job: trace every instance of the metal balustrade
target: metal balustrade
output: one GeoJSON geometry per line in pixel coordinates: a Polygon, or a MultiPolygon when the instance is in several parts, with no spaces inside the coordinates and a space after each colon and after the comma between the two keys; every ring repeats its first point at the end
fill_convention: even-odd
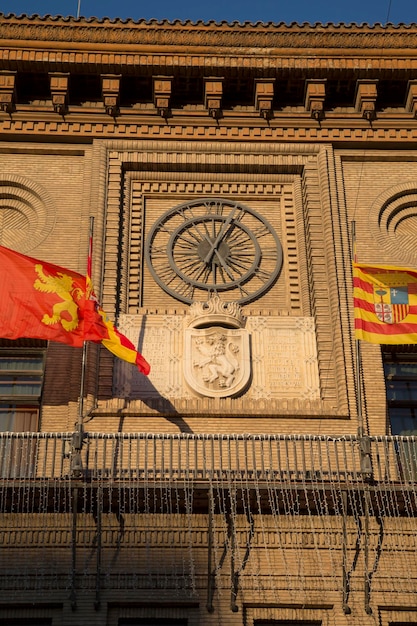
{"type": "Polygon", "coordinates": [[[297,483],[301,482],[328,483],[362,483],[368,481],[387,483],[404,483],[417,481],[417,437],[366,437],[361,439],[354,436],[336,437],[321,435],[256,435],[168,434],[84,433],[80,451],[74,450],[72,433],[0,433],[0,479],[24,479],[37,480],[74,478],[74,457],[78,454],[78,478],[93,481],[168,481],[173,483],[186,480],[201,481],[223,480],[240,482],[297,483]]]}

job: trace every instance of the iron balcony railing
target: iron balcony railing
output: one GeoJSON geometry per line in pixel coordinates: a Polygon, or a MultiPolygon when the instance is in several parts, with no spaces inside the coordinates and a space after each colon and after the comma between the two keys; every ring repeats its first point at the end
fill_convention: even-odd
{"type": "Polygon", "coordinates": [[[417,436],[403,436],[358,437],[352,436],[335,437],[323,435],[261,435],[233,434],[228,435],[198,434],[166,434],[84,433],[81,439],[76,433],[0,433],[0,478],[4,480],[27,479],[34,480],[78,478],[87,480],[122,481],[132,480],[177,482],[187,480],[207,481],[212,480],[269,481],[296,483],[300,481],[330,483],[360,483],[368,481],[391,483],[415,482],[417,478],[417,436]]]}

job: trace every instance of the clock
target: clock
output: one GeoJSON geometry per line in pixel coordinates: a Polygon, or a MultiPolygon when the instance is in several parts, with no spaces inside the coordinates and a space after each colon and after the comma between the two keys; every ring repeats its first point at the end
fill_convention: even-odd
{"type": "Polygon", "coordinates": [[[197,300],[207,299],[212,294],[225,294],[229,300],[237,301],[241,304],[253,301],[267,291],[278,277],[282,266],[282,249],[278,236],[268,221],[255,211],[241,203],[221,198],[205,198],[187,202],[170,209],[159,218],[151,228],[145,246],[146,261],[152,276],[164,291],[180,301],[190,304],[197,300]]]}

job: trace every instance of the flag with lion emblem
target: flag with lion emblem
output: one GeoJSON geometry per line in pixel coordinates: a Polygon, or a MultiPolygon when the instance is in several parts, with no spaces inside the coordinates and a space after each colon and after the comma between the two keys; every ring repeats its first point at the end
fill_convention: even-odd
{"type": "Polygon", "coordinates": [[[129,340],[117,330],[98,304],[91,287],[87,285],[86,277],[71,270],[26,256],[7,248],[0,246],[0,337],[8,339],[28,338],[44,339],[79,347],[86,341],[101,343],[115,355],[136,365],[142,373],[149,374],[150,366],[129,340]]]}

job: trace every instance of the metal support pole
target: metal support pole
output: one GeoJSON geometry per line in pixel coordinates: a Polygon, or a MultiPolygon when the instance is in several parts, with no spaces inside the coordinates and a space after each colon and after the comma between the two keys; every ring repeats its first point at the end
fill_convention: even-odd
{"type": "Polygon", "coordinates": [[[364,524],[364,536],[365,540],[364,551],[364,583],[365,605],[365,611],[368,615],[372,615],[372,609],[370,605],[371,586],[370,583],[369,560],[369,493],[367,489],[365,489],[364,494],[365,521],[364,524]]]}
{"type": "Polygon", "coordinates": [[[210,484],[209,496],[208,509],[208,573],[207,598],[207,602],[206,607],[208,612],[212,613],[214,611],[213,602],[213,598],[215,586],[215,574],[212,568],[213,533],[213,514],[214,500],[213,489],[210,484]]]}
{"type": "Polygon", "coordinates": [[[102,505],[103,507],[102,489],[99,487],[97,491],[97,516],[96,520],[97,532],[96,564],[96,592],[94,606],[95,610],[99,610],[101,603],[101,568],[102,546],[102,505]]]}
{"type": "Polygon", "coordinates": [[[362,408],[362,391],[361,368],[361,357],[360,344],[359,340],[355,340],[355,349],[356,369],[355,376],[356,380],[357,396],[357,406],[358,428],[358,437],[363,437],[364,433],[364,428],[362,408]]]}
{"type": "Polygon", "coordinates": [[[239,609],[236,602],[237,598],[239,582],[239,571],[236,571],[235,565],[236,549],[236,531],[235,520],[237,495],[236,492],[231,493],[231,488],[229,492],[230,506],[230,511],[228,514],[228,524],[230,540],[231,554],[230,558],[231,574],[231,612],[238,612],[239,609]]]}
{"type": "Polygon", "coordinates": [[[76,486],[72,491],[72,529],[71,550],[72,554],[71,565],[71,590],[70,594],[71,608],[73,611],[77,608],[76,585],[76,567],[77,545],[77,523],[78,501],[78,489],[76,486]]]}
{"type": "Polygon", "coordinates": [[[347,526],[346,522],[347,516],[347,492],[343,490],[342,495],[342,538],[343,542],[342,561],[342,577],[343,599],[343,612],[347,615],[351,614],[351,609],[348,604],[349,595],[350,591],[350,583],[347,570],[347,526]]]}

